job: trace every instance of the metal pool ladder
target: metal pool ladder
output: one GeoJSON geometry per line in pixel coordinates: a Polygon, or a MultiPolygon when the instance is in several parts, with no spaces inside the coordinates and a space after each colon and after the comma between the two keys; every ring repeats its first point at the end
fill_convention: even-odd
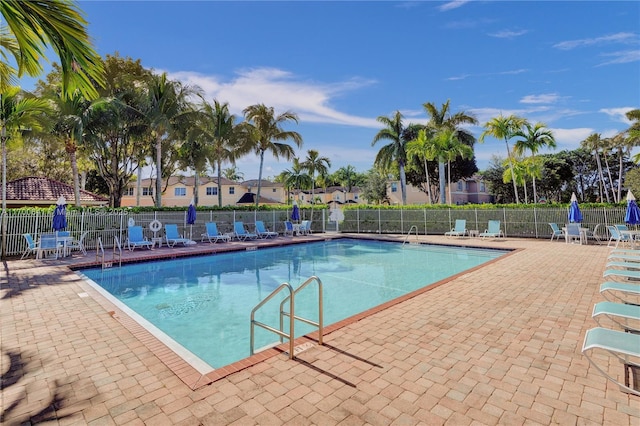
{"type": "Polygon", "coordinates": [[[412,225],[410,229],[403,242],[403,245],[408,242],[409,238],[410,237],[413,230],[415,230],[416,242],[415,242],[416,244],[419,243],[418,238],[418,229],[416,225],[412,225]]]}
{"type": "Polygon", "coordinates": [[[118,259],[118,264],[121,268],[122,260],[122,251],[120,243],[118,238],[114,237],[113,251],[112,256],[112,261],[110,262],[106,261],[105,256],[104,248],[102,242],[101,237],[97,237],[96,256],[96,262],[101,259],[102,269],[103,269],[112,267],[115,260],[118,259]]]}
{"type": "Polygon", "coordinates": [[[250,345],[250,354],[254,355],[255,325],[259,326],[280,336],[280,343],[286,337],[289,341],[289,358],[294,359],[294,341],[295,337],[294,330],[295,319],[319,328],[318,329],[318,344],[323,345],[323,293],[321,280],[316,276],[310,276],[301,286],[294,290],[292,286],[288,283],[283,283],[279,286],[268,296],[252,309],[251,316],[250,345]],[[317,322],[301,317],[295,315],[295,297],[297,293],[312,283],[316,282],[318,286],[318,301],[319,313],[317,322]],[[284,298],[280,305],[280,319],[279,330],[273,327],[255,320],[255,314],[259,309],[276,295],[285,290],[289,290],[289,295],[284,298]],[[284,332],[284,326],[285,316],[289,318],[289,333],[284,332]],[[290,311],[286,312],[284,308],[288,301],[290,311]]]}

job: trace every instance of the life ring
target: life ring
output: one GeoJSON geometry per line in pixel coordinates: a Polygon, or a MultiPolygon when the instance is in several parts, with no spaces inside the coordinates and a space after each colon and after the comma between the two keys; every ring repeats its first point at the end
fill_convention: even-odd
{"type": "Polygon", "coordinates": [[[133,218],[129,218],[128,221],[128,226],[131,227],[135,226],[135,220],[133,218]]]}
{"type": "Polygon", "coordinates": [[[161,229],[162,225],[160,221],[156,220],[154,220],[149,223],[149,228],[152,232],[156,233],[157,232],[161,229]]]}

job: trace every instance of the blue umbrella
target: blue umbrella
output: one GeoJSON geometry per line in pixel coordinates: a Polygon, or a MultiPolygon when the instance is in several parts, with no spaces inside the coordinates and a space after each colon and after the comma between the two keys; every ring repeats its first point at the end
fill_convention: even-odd
{"type": "Polygon", "coordinates": [[[581,212],[578,205],[578,201],[576,196],[575,193],[572,193],[571,202],[569,209],[569,211],[568,218],[570,223],[579,223],[583,220],[581,212]]]}
{"type": "Polygon", "coordinates": [[[636,202],[635,198],[630,189],[627,195],[627,203],[628,201],[625,217],[625,222],[631,225],[635,225],[640,224],[640,209],[636,202]]]}
{"type": "Polygon", "coordinates": [[[295,222],[299,221],[300,219],[300,215],[299,208],[296,201],[294,201],[293,204],[293,210],[291,216],[291,220],[295,222]]]}
{"type": "Polygon", "coordinates": [[[196,218],[197,214],[196,213],[196,209],[194,205],[194,200],[193,197],[187,211],[187,222],[190,226],[190,237],[192,240],[192,225],[196,222],[196,218]]]}
{"type": "Polygon", "coordinates": [[[57,202],[56,208],[55,208],[53,217],[52,226],[54,231],[59,231],[64,229],[67,227],[66,214],[66,199],[61,195],[57,202]]]}

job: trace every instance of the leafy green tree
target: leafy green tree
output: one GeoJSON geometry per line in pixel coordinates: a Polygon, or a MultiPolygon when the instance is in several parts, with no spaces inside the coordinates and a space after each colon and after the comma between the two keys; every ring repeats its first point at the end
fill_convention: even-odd
{"type": "MultiPolygon", "coordinates": [[[[520,117],[513,115],[506,116],[501,115],[490,120],[484,125],[485,129],[481,135],[479,141],[483,143],[486,136],[492,136],[498,139],[503,139],[507,149],[507,155],[511,170],[514,169],[512,152],[509,145],[509,141],[521,128],[525,124],[526,120],[520,117]]],[[[513,187],[516,204],[519,203],[518,193],[515,174],[512,178],[513,187]]]]}
{"type": "Polygon", "coordinates": [[[632,191],[632,192],[637,199],[640,193],[640,168],[635,168],[627,172],[625,176],[624,184],[627,189],[632,191]]]}
{"type": "Polygon", "coordinates": [[[293,158],[291,169],[285,169],[281,174],[280,181],[284,183],[287,189],[287,194],[289,194],[291,189],[305,190],[311,188],[313,184],[311,176],[305,172],[308,172],[298,158],[293,158]]]}
{"type": "Polygon", "coordinates": [[[323,175],[327,175],[330,167],[331,167],[331,162],[329,158],[321,156],[317,150],[308,150],[306,159],[302,164],[303,168],[308,171],[312,181],[312,198],[311,221],[313,221],[313,214],[315,202],[315,189],[316,173],[323,175]]]}
{"type": "MultiPolygon", "coordinates": [[[[447,100],[439,109],[432,103],[428,102],[423,104],[425,110],[429,119],[427,127],[433,130],[435,136],[442,131],[449,130],[453,132],[456,139],[461,142],[469,146],[473,149],[475,139],[472,134],[461,127],[466,124],[477,124],[477,119],[472,115],[462,111],[452,114],[450,110],[450,100],[447,100]]],[[[440,201],[443,205],[446,201],[445,199],[444,176],[444,158],[448,156],[434,151],[434,158],[439,159],[438,163],[440,190],[440,201]]],[[[474,162],[474,173],[477,169],[474,162]]],[[[450,181],[452,176],[449,176],[450,181]]]]}
{"type": "Polygon", "coordinates": [[[435,136],[435,148],[434,153],[437,155],[439,162],[447,162],[449,182],[448,180],[449,196],[449,202],[452,203],[451,190],[451,162],[458,157],[467,158],[471,158],[473,155],[473,149],[460,141],[457,137],[458,133],[454,130],[449,128],[442,128],[435,136]]]}
{"type": "Polygon", "coordinates": [[[0,49],[3,59],[0,63],[0,92],[5,94],[10,84],[15,84],[15,78],[26,74],[33,77],[38,76],[43,70],[40,59],[45,57],[45,49],[50,46],[60,59],[62,71],[62,88],[64,96],[70,96],[78,89],[85,98],[93,99],[98,96],[94,83],[101,87],[104,83],[103,65],[98,54],[92,48],[86,28],[87,24],[81,12],[73,2],[65,0],[32,1],[14,0],[0,0],[0,11],[7,26],[0,25],[0,49]],[[8,63],[7,59],[9,55],[13,56],[17,65],[17,70],[8,63]]]}
{"type": "Polygon", "coordinates": [[[609,192],[604,177],[600,154],[606,147],[606,142],[599,133],[593,133],[581,142],[581,147],[593,153],[597,165],[598,175],[600,180],[599,185],[600,200],[603,200],[603,194],[606,198],[607,202],[610,202],[609,192]]]}
{"type": "MultiPolygon", "coordinates": [[[[521,138],[515,141],[513,152],[517,155],[523,156],[527,150],[532,153],[533,163],[535,163],[535,157],[539,150],[544,147],[555,148],[556,144],[552,131],[548,129],[544,123],[539,122],[532,126],[529,122],[525,122],[523,127],[513,134],[515,138],[521,138]]],[[[536,180],[535,173],[532,177],[534,203],[537,203],[536,180]]],[[[535,167],[530,170],[536,170],[535,167]]]]}
{"type": "Polygon", "coordinates": [[[235,165],[232,165],[231,167],[224,169],[222,173],[225,178],[232,181],[240,181],[244,179],[244,174],[240,171],[239,171],[235,165]]]}
{"type": "Polygon", "coordinates": [[[416,138],[408,142],[406,148],[408,156],[414,156],[424,163],[424,167],[429,205],[433,202],[430,179],[429,174],[428,161],[436,159],[435,145],[434,140],[431,136],[431,132],[426,129],[420,129],[416,138]]]}
{"type": "Polygon", "coordinates": [[[366,173],[362,189],[362,197],[369,203],[377,204],[388,203],[389,199],[387,195],[387,174],[384,169],[375,167],[366,173]]]}
{"type": "Polygon", "coordinates": [[[290,139],[299,149],[303,143],[302,136],[298,133],[294,131],[285,131],[282,126],[286,123],[292,121],[298,124],[298,118],[295,113],[288,111],[276,116],[273,107],[268,107],[263,104],[257,104],[245,108],[244,113],[246,121],[243,126],[248,136],[247,139],[250,148],[256,152],[260,159],[257,196],[256,197],[256,209],[258,206],[260,197],[264,157],[265,152],[269,151],[276,159],[282,157],[288,160],[294,157],[294,151],[293,147],[284,142],[290,139]]]}
{"type": "Polygon", "coordinates": [[[403,205],[406,205],[406,179],[405,168],[407,157],[405,147],[407,142],[401,137],[405,129],[402,121],[404,116],[397,110],[394,115],[390,117],[382,116],[377,117],[377,121],[386,126],[376,134],[372,142],[372,146],[382,140],[388,140],[390,143],[382,147],[376,156],[374,164],[382,168],[388,168],[395,163],[398,167],[400,178],[402,199],[403,205]]]}

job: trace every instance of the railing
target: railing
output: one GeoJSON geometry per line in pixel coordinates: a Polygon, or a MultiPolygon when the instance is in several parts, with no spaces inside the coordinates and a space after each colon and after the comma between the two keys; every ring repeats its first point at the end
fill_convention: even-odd
{"type": "Polygon", "coordinates": [[[419,241],[418,236],[418,230],[416,225],[413,225],[409,230],[403,242],[402,246],[403,246],[408,242],[409,238],[411,235],[412,231],[415,231],[416,243],[419,241]]]}
{"type": "MultiPolygon", "coordinates": [[[[442,234],[452,228],[456,219],[466,219],[469,229],[485,229],[489,220],[500,220],[505,233],[510,237],[531,238],[549,238],[551,232],[548,222],[562,224],[567,222],[568,207],[503,208],[497,207],[460,209],[452,208],[435,209],[425,208],[388,209],[384,208],[344,209],[344,221],[339,222],[339,231],[348,233],[405,234],[415,226],[419,235],[442,234]]],[[[135,213],[131,211],[81,211],[72,209],[67,212],[67,229],[74,238],[80,238],[83,232],[88,231],[83,243],[88,250],[96,249],[99,236],[103,243],[112,241],[115,236],[121,241],[126,237],[129,218],[142,226],[146,237],[150,238],[153,234],[148,225],[156,219],[164,224],[173,223],[183,227],[182,231],[187,233],[186,211],[168,211],[135,213]]],[[[224,211],[199,211],[193,229],[194,236],[205,233],[205,222],[216,222],[221,233],[232,232],[234,221],[243,221],[249,225],[260,219],[271,229],[283,233],[285,220],[290,217],[291,210],[253,211],[224,211]]],[[[52,214],[45,211],[27,212],[9,209],[4,218],[7,224],[7,232],[5,240],[5,256],[18,256],[24,251],[25,241],[21,234],[29,233],[37,240],[42,232],[51,232],[52,214]]],[[[608,225],[624,223],[625,206],[582,208],[583,220],[582,225],[593,230],[597,224],[608,225]]],[[[335,222],[329,222],[329,210],[315,211],[314,217],[320,216],[323,220],[313,220],[314,232],[324,232],[328,226],[335,230],[335,222]]],[[[303,208],[300,213],[306,218],[310,212],[303,208]]]]}
{"type": "Polygon", "coordinates": [[[323,339],[323,288],[321,280],[316,276],[310,276],[301,286],[294,290],[293,295],[288,297],[292,299],[302,290],[315,281],[318,285],[318,313],[318,320],[317,322],[301,317],[293,315],[293,311],[288,313],[283,309],[287,301],[287,297],[282,301],[280,307],[280,328],[282,331],[284,324],[284,317],[287,316],[308,324],[318,328],[319,339],[318,340],[319,344],[322,345],[323,339]]]}
{"type": "Polygon", "coordinates": [[[277,334],[282,338],[289,338],[289,355],[290,359],[294,359],[294,338],[293,340],[294,332],[294,321],[293,314],[290,318],[289,334],[261,322],[255,320],[255,313],[265,304],[279,293],[285,289],[289,290],[290,312],[294,313],[294,292],[292,286],[288,283],[284,283],[279,286],[268,296],[263,300],[252,310],[251,315],[250,340],[250,354],[254,355],[255,331],[255,326],[259,326],[267,330],[277,334]]]}

